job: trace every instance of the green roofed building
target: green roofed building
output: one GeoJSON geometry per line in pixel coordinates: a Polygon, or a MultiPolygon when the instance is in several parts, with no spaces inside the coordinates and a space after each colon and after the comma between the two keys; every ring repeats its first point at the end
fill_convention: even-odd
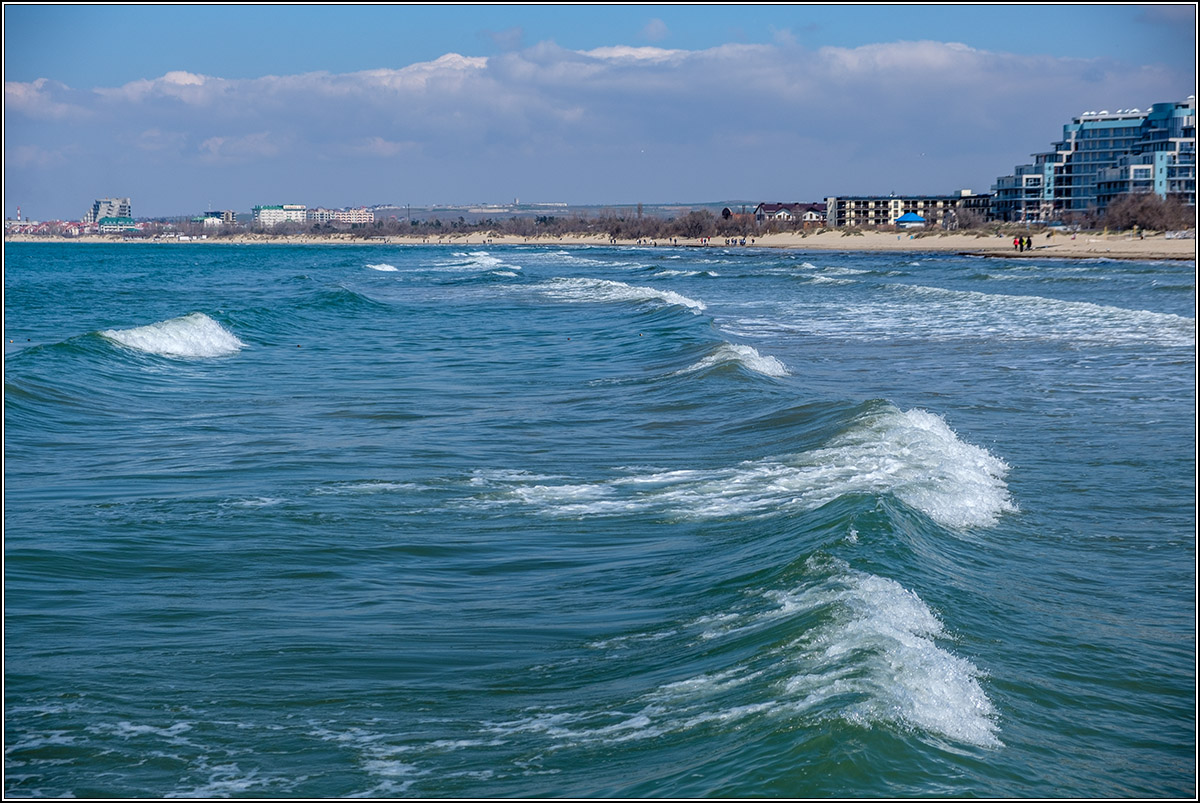
{"type": "Polygon", "coordinates": [[[133,219],[129,217],[105,217],[98,220],[97,223],[99,233],[105,234],[120,233],[132,231],[140,231],[140,229],[133,219]]]}

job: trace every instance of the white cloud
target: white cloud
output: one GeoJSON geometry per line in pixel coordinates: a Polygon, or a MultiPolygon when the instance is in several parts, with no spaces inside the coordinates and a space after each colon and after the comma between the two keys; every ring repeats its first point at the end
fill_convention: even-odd
{"type": "Polygon", "coordinates": [[[688,51],[678,50],[670,50],[654,47],[613,46],[597,48],[584,52],[585,55],[598,59],[627,62],[652,63],[660,63],[674,61],[678,61],[691,55],[688,51]]]}
{"type": "Polygon", "coordinates": [[[34,170],[70,142],[87,142],[93,152],[134,150],[155,160],[153,169],[236,166],[240,182],[274,181],[286,162],[295,181],[354,180],[374,195],[403,182],[427,181],[426,198],[456,187],[503,187],[502,198],[515,183],[543,186],[552,197],[604,201],[623,198],[754,197],[776,182],[788,182],[797,198],[866,191],[949,191],[965,185],[980,189],[1059,137],[1062,124],[1086,108],[1124,108],[1180,98],[1194,91],[1191,70],[984,51],[956,43],[918,41],[808,50],[782,35],[775,44],[729,44],[698,51],[620,45],[575,52],[549,42],[484,58],[450,53],[432,61],[351,73],[322,72],[234,80],[180,71],[118,87],[81,92],[51,82],[5,83],[6,144],[12,170],[34,170]],[[912,153],[941,154],[918,165],[906,155],[912,153]],[[398,171],[390,174],[370,167],[385,161],[398,171]],[[650,164],[639,156],[649,145],[656,156],[650,164]]]}
{"type": "Polygon", "coordinates": [[[13,82],[5,82],[5,113],[14,112],[38,119],[59,120],[76,117],[86,116],[87,110],[80,105],[56,99],[56,95],[70,94],[70,90],[64,85],[43,78],[29,83],[13,82]]]}

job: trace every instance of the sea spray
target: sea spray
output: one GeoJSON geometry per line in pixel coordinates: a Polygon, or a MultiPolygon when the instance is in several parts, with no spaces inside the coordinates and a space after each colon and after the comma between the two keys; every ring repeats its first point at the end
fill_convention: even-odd
{"type": "Polygon", "coordinates": [[[706,370],[713,367],[728,364],[738,364],[753,372],[772,377],[781,377],[789,375],[787,368],[782,362],[773,356],[760,354],[756,349],[749,345],[722,343],[710,354],[696,363],[674,374],[679,375],[694,373],[706,370]]]}
{"type": "Polygon", "coordinates": [[[616,302],[631,302],[638,303],[653,302],[686,307],[698,314],[707,308],[703,302],[682,295],[673,291],[633,285],[618,281],[588,278],[558,278],[541,288],[547,296],[563,301],[611,303],[616,302]]]}
{"type": "Polygon", "coordinates": [[[200,358],[224,356],[236,353],[247,345],[206,314],[198,312],[157,323],[129,329],[100,331],[100,335],[131,349],[162,356],[178,358],[200,358]]]}
{"type": "Polygon", "coordinates": [[[940,416],[921,410],[901,411],[886,403],[856,419],[845,431],[822,448],[783,457],[749,460],[725,469],[679,470],[630,475],[602,482],[549,484],[516,482],[499,496],[477,498],[479,504],[525,503],[551,516],[617,515],[648,511],[691,518],[778,514],[792,508],[813,509],[849,494],[890,494],[944,526],[958,529],[992,526],[1001,514],[1016,511],[1004,479],[1009,467],[984,449],[961,441],[940,416]]]}
{"type": "Polygon", "coordinates": [[[942,622],[918,596],[895,581],[851,569],[845,562],[814,556],[807,561],[810,571],[829,574],[825,579],[793,591],[768,593],[778,605],[780,615],[825,608],[822,624],[793,641],[784,651],[795,672],[786,685],[788,693],[800,697],[795,706],[801,711],[825,710],[852,723],[868,725],[883,723],[918,729],[958,741],[985,747],[1000,747],[996,711],[980,684],[980,670],[937,644],[946,637],[942,622]],[[824,703],[837,697],[842,703],[829,710],[824,703]]]}

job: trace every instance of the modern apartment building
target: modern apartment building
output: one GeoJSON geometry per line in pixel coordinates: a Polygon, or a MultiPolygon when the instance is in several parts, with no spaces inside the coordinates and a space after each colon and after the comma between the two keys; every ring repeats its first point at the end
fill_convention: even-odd
{"type": "Polygon", "coordinates": [[[1195,207],[1195,96],[1189,96],[1185,101],[1153,104],[1149,110],[1087,111],[1063,127],[1063,139],[1051,151],[1034,154],[1034,164],[1016,166],[1012,175],[999,177],[993,188],[995,218],[1008,221],[1051,221],[1073,213],[1100,212],[1117,195],[1148,191],[1195,207]]]}
{"type": "Polygon", "coordinates": [[[337,222],[351,224],[360,224],[373,223],[375,219],[375,212],[364,207],[336,210],[322,208],[309,209],[307,218],[309,222],[324,223],[337,222]]]}
{"type": "Polygon", "coordinates": [[[304,223],[306,219],[306,206],[301,204],[283,204],[281,205],[273,205],[253,206],[252,211],[252,220],[255,225],[269,227],[288,222],[295,222],[304,223]]]}
{"type": "Polygon", "coordinates": [[[938,196],[866,196],[830,197],[826,199],[826,225],[832,228],[847,227],[867,227],[874,228],[895,225],[897,220],[909,213],[920,216],[929,226],[953,226],[964,211],[969,210],[983,219],[990,219],[991,195],[977,195],[969,190],[962,190],[958,194],[938,196]]]}
{"type": "Polygon", "coordinates": [[[92,207],[85,216],[84,221],[91,224],[96,224],[103,218],[132,218],[131,198],[105,198],[95,200],[92,207]]]}
{"type": "Polygon", "coordinates": [[[375,219],[375,215],[374,211],[363,207],[341,210],[334,213],[334,219],[340,222],[352,224],[364,224],[373,223],[375,219]]]}

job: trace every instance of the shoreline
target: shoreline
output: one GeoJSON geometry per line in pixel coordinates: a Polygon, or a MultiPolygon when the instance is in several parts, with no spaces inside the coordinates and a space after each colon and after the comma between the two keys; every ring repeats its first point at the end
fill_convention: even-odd
{"type": "Polygon", "coordinates": [[[1024,258],[1040,257],[1085,259],[1098,258],[1136,260],[1196,260],[1196,239],[1168,239],[1161,232],[1141,238],[1128,234],[1079,233],[1075,235],[1043,232],[1033,236],[1033,249],[1021,252],[1012,247],[1012,236],[963,233],[931,233],[861,232],[849,235],[835,229],[816,233],[795,232],[757,235],[745,239],[745,245],[721,237],[662,240],[615,239],[605,234],[574,234],[528,237],[477,232],[458,235],[430,236],[394,235],[366,238],[341,234],[319,235],[284,235],[244,234],[208,239],[151,239],[123,238],[117,235],[87,235],[74,238],[30,235],[5,235],[4,244],[33,242],[111,244],[165,244],[185,246],[195,244],[261,245],[410,245],[477,246],[500,245],[565,246],[584,245],[683,248],[737,247],[794,250],[907,253],[946,253],[966,256],[1024,258]]]}

